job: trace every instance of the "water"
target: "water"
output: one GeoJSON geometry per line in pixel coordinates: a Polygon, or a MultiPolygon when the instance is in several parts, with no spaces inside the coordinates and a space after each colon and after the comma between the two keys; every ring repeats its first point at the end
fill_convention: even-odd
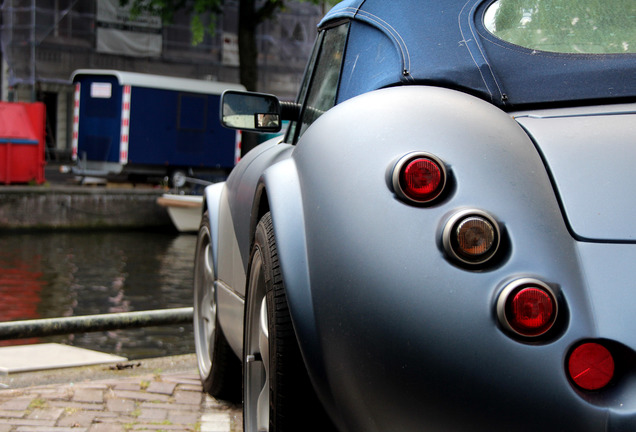
{"type": "MultiPolygon", "coordinates": [[[[192,306],[193,261],[196,239],[196,235],[179,235],[163,233],[126,231],[122,232],[107,232],[0,234],[0,321],[61,317],[182,307],[192,306]]],[[[136,359],[193,353],[194,348],[192,324],[179,325],[35,338],[24,340],[0,341],[0,346],[50,342],[54,342],[106,352],[136,359]]]]}

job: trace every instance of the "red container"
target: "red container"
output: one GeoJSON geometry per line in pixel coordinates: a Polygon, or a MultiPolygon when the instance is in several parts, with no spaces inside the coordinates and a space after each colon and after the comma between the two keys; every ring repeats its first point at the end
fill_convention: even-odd
{"type": "Polygon", "coordinates": [[[40,185],[45,181],[44,174],[45,162],[44,158],[45,150],[45,105],[41,103],[18,103],[0,102],[0,183],[8,184],[33,182],[40,185]]]}

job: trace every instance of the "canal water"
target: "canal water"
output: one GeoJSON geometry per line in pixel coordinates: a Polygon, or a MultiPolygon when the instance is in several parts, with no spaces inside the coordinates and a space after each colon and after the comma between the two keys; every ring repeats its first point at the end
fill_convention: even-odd
{"type": "MultiPolygon", "coordinates": [[[[0,321],[7,321],[161,309],[192,306],[193,262],[196,236],[189,234],[127,231],[115,232],[100,232],[26,233],[0,233],[0,321]]],[[[134,359],[193,353],[194,348],[192,324],[177,325],[47,337],[24,340],[0,341],[0,346],[55,342],[119,355],[134,359]]]]}

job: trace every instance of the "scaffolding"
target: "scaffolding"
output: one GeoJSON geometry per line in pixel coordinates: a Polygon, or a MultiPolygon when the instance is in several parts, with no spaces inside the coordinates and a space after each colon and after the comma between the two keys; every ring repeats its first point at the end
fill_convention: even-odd
{"type": "MultiPolygon", "coordinates": [[[[70,148],[70,138],[72,134],[72,87],[70,81],[71,73],[78,69],[108,69],[227,82],[238,82],[238,0],[225,0],[222,14],[202,16],[203,24],[207,25],[212,18],[216,20],[214,35],[206,34],[201,44],[193,45],[190,26],[191,16],[183,11],[175,12],[174,21],[168,25],[148,16],[130,21],[130,14],[120,9],[118,0],[0,0],[1,23],[2,77],[0,100],[28,102],[43,101],[47,108],[47,149],[66,155],[70,148]]],[[[294,98],[316,35],[316,26],[323,15],[323,7],[307,3],[290,2],[286,6],[286,10],[257,28],[257,39],[259,54],[259,89],[289,99],[294,98]]]]}
{"type": "MultiPolygon", "coordinates": [[[[115,18],[105,17],[105,9],[119,7],[119,0],[4,0],[2,4],[1,45],[6,74],[5,80],[8,90],[18,87],[29,88],[32,101],[36,99],[38,86],[44,83],[68,85],[70,75],[74,69],[87,68],[115,69],[225,81],[233,81],[221,69],[226,68],[235,73],[238,66],[237,30],[238,0],[225,1],[223,13],[217,16],[203,16],[204,24],[215,18],[215,35],[206,34],[204,40],[196,45],[191,44],[190,16],[184,12],[177,12],[171,25],[162,24],[158,17],[142,17],[132,20],[120,10],[113,12],[115,18]],[[147,44],[135,51],[133,45],[150,39],[161,44],[156,49],[147,44]],[[107,40],[107,36],[119,31],[119,40],[112,42],[107,40]],[[109,51],[104,41],[119,45],[119,49],[109,51]],[[190,65],[180,69],[174,65],[190,65]]],[[[285,12],[258,28],[258,37],[261,65],[266,78],[270,68],[276,74],[277,69],[290,70],[301,75],[315,36],[315,27],[322,15],[323,7],[307,4],[291,3],[285,12]]],[[[3,92],[2,99],[8,99],[3,92]]]]}

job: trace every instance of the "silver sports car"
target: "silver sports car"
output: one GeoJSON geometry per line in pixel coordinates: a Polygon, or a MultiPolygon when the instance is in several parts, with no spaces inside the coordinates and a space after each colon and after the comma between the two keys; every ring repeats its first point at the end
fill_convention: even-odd
{"type": "Polygon", "coordinates": [[[215,397],[244,402],[244,431],[296,431],[385,432],[429,431],[636,432],[636,200],[630,197],[636,189],[636,4],[632,0],[347,0],[334,7],[321,21],[315,46],[296,102],[283,102],[267,94],[225,92],[221,116],[227,128],[274,133],[289,119],[285,133],[254,148],[237,165],[226,182],[208,186],[196,250],[194,294],[196,350],[204,389],[215,397]]]}

